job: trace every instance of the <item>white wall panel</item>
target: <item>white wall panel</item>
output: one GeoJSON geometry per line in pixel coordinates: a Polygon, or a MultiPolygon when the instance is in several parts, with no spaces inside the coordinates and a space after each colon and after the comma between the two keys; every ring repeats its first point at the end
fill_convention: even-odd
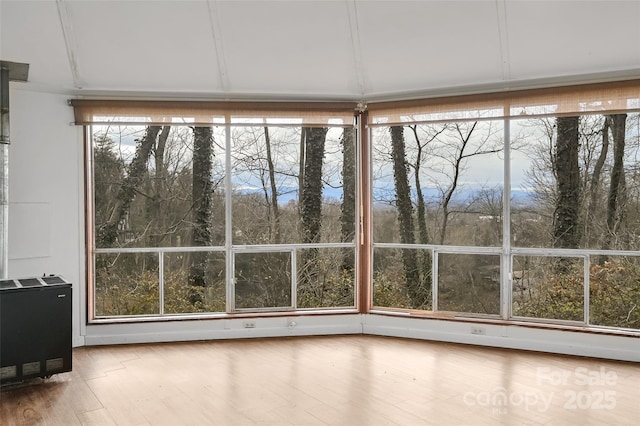
{"type": "Polygon", "coordinates": [[[9,232],[10,236],[8,277],[40,276],[44,274],[60,274],[73,283],[73,334],[75,344],[82,344],[80,326],[84,300],[84,245],[83,216],[84,200],[81,196],[84,183],[82,177],[82,143],[79,137],[80,128],[69,124],[73,119],[72,109],[67,104],[66,96],[11,89],[11,144],[9,150],[9,199],[10,203],[9,232]],[[48,224],[34,222],[30,227],[30,221],[48,221],[48,224]],[[47,228],[50,232],[49,236],[41,235],[47,228]],[[23,212],[31,206],[34,212],[23,212]],[[24,216],[14,218],[11,213],[24,216]],[[42,217],[47,212],[50,217],[42,217]]]}
{"type": "Polygon", "coordinates": [[[50,203],[46,202],[32,202],[24,203],[10,203],[9,208],[9,212],[11,232],[9,234],[10,260],[45,258],[51,256],[52,213],[50,203]]]}

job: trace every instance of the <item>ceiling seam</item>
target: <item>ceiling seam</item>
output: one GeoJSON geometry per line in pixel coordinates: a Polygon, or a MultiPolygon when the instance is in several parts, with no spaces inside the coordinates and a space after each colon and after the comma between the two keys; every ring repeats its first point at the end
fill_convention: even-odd
{"type": "Polygon", "coordinates": [[[207,0],[207,6],[212,35],[215,47],[218,70],[222,92],[229,92],[230,88],[230,84],[227,70],[221,31],[220,26],[220,19],[217,0],[207,0]]]}
{"type": "Polygon", "coordinates": [[[509,42],[508,38],[506,0],[496,0],[496,10],[498,25],[498,31],[502,75],[503,81],[510,81],[511,79],[510,61],[509,50],[509,42]]]}
{"type": "Polygon", "coordinates": [[[65,0],[56,0],[57,9],[63,34],[64,41],[73,81],[74,88],[78,89],[82,89],[84,85],[81,77],[78,56],[76,53],[78,51],[75,36],[68,9],[65,0]]]}
{"type": "Polygon", "coordinates": [[[349,22],[351,43],[355,70],[356,79],[362,100],[364,100],[365,95],[364,72],[361,49],[359,28],[358,23],[356,0],[347,0],[347,7],[349,22]]]}

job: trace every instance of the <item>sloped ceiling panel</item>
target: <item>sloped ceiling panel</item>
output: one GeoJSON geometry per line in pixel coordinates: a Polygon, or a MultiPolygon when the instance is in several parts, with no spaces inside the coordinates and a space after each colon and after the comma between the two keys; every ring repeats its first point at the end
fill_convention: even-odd
{"type": "Polygon", "coordinates": [[[275,1],[238,1],[234,2],[218,2],[221,30],[224,42],[225,59],[229,77],[229,92],[276,94],[306,94],[322,97],[352,97],[361,95],[356,78],[348,15],[347,3],[343,1],[294,1],[281,2],[275,1]]]}
{"type": "Polygon", "coordinates": [[[218,69],[216,50],[206,1],[187,2],[179,1],[110,1],[106,2],[84,1],[66,2],[80,59],[80,71],[82,82],[86,89],[140,91],[221,92],[222,86],[218,69]]]}
{"type": "Polygon", "coordinates": [[[44,88],[48,90],[68,90],[73,87],[73,79],[65,47],[65,43],[55,1],[38,2],[34,1],[0,1],[0,56],[2,60],[25,63],[30,64],[29,77],[29,85],[44,88]]]}
{"type": "Polygon", "coordinates": [[[372,2],[357,2],[358,21],[361,32],[362,55],[366,91],[373,95],[412,91],[422,91],[435,88],[500,81],[502,76],[501,48],[495,2],[461,1],[448,2],[426,1],[390,1],[372,2]]]}
{"type": "Polygon", "coordinates": [[[506,6],[511,78],[517,80],[585,74],[638,68],[640,64],[640,1],[562,1],[530,2],[508,1],[506,6]]]}
{"type": "Polygon", "coordinates": [[[0,56],[2,60],[30,63],[29,89],[65,92],[71,95],[237,99],[250,98],[363,100],[410,97],[422,94],[451,94],[474,90],[510,88],[524,82],[601,73],[632,76],[640,69],[640,1],[592,0],[560,1],[517,0],[419,1],[387,0],[230,0],[0,0],[0,56]]]}

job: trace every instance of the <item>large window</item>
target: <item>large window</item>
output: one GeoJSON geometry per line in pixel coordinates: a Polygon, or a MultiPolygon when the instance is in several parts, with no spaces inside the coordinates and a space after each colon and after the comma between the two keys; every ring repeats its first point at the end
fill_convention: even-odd
{"type": "Polygon", "coordinates": [[[513,287],[513,316],[520,316],[584,322],[592,324],[640,329],[640,287],[637,276],[640,224],[640,199],[638,191],[640,116],[637,110],[631,109],[623,112],[515,119],[510,122],[512,139],[518,142],[518,148],[511,151],[511,204],[510,233],[514,256],[512,261],[513,287]]]}
{"type": "Polygon", "coordinates": [[[258,311],[320,309],[355,309],[357,188],[356,139],[353,105],[323,111],[321,105],[310,111],[249,110],[232,105],[216,105],[209,111],[174,108],[170,103],[138,105],[133,113],[126,104],[112,105],[79,101],[75,112],[88,116],[92,209],[91,246],[93,320],[132,316],[159,317],[258,311]]]}
{"type": "Polygon", "coordinates": [[[403,247],[399,252],[380,249],[374,250],[374,263],[375,267],[373,301],[376,306],[406,306],[416,309],[432,310],[432,282],[438,281],[439,310],[465,311],[465,305],[473,312],[498,314],[500,305],[499,288],[492,277],[500,272],[499,263],[482,256],[462,256],[433,252],[430,248],[434,246],[472,246],[499,247],[502,242],[502,207],[504,146],[502,121],[490,120],[476,120],[374,127],[372,133],[373,207],[374,241],[403,247]],[[492,288],[497,297],[476,293],[468,295],[468,284],[492,288]],[[382,267],[387,256],[395,256],[395,270],[382,267]],[[434,276],[432,260],[438,255],[438,276],[434,276]],[[453,272],[453,263],[463,260],[465,265],[453,272]],[[480,300],[486,297],[494,299],[490,304],[480,300]],[[393,288],[397,289],[393,298],[388,291],[393,288]]]}
{"type": "Polygon", "coordinates": [[[640,284],[637,265],[640,260],[640,197],[638,177],[640,165],[640,90],[637,83],[623,83],[569,88],[441,99],[431,99],[370,105],[372,245],[373,308],[377,311],[401,310],[456,317],[482,317],[509,320],[640,329],[640,284]]]}
{"type": "Polygon", "coordinates": [[[354,127],[354,104],[286,104],[75,101],[76,122],[87,126],[89,143],[90,255],[92,320],[128,317],[222,316],[235,313],[335,310],[417,315],[640,330],[640,82],[635,81],[446,98],[370,103],[354,127]]]}

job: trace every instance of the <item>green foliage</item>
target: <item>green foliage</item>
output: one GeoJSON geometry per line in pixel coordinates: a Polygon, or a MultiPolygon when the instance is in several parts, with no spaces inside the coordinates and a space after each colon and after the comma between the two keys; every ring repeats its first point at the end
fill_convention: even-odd
{"type": "MultiPolygon", "coordinates": [[[[158,274],[157,266],[151,256],[129,255],[106,255],[98,258],[96,272],[96,316],[157,315],[161,312],[159,306],[160,300],[158,274]]],[[[188,285],[188,271],[182,268],[177,270],[165,271],[164,278],[165,282],[164,295],[164,311],[169,314],[178,313],[225,312],[225,292],[224,279],[218,280],[212,284],[204,287],[188,285]],[[195,291],[201,297],[194,303],[190,302],[195,291]]]]}
{"type": "Polygon", "coordinates": [[[115,199],[121,182],[124,178],[124,168],[122,163],[118,157],[115,150],[115,144],[112,139],[104,135],[100,136],[96,135],[94,139],[93,156],[94,192],[100,195],[95,197],[95,202],[94,209],[96,225],[98,228],[108,221],[110,214],[114,207],[115,199]]]}
{"type": "Polygon", "coordinates": [[[637,262],[626,259],[616,261],[604,262],[603,265],[592,265],[590,273],[590,316],[592,324],[617,327],[640,329],[640,267],[637,262]]]}
{"type": "Polygon", "coordinates": [[[189,285],[188,276],[188,272],[184,269],[180,269],[176,271],[165,272],[164,277],[165,288],[164,299],[164,307],[165,313],[193,313],[222,312],[226,312],[226,291],[224,282],[224,278],[213,281],[212,276],[206,277],[213,282],[205,286],[199,286],[189,285]]]}
{"type": "Polygon", "coordinates": [[[342,270],[341,273],[334,273],[323,274],[315,279],[308,277],[303,278],[299,281],[298,288],[298,307],[303,308],[317,308],[330,307],[353,306],[354,302],[354,274],[353,270],[342,270]]]}
{"type": "MultiPolygon", "coordinates": [[[[597,325],[628,328],[640,328],[640,267],[637,262],[625,258],[613,261],[606,261],[601,265],[592,265],[590,272],[590,324],[597,325]]],[[[583,311],[584,289],[583,268],[579,266],[573,266],[564,272],[557,272],[550,268],[526,296],[514,301],[514,315],[528,317],[583,321],[583,311]]]]}
{"type": "Polygon", "coordinates": [[[136,274],[127,273],[121,269],[107,268],[97,270],[96,283],[96,316],[148,315],[159,314],[159,293],[157,272],[149,270],[136,274]]]}
{"type": "Polygon", "coordinates": [[[388,274],[382,270],[374,274],[373,281],[373,300],[374,306],[385,307],[391,307],[405,309],[411,309],[413,305],[407,293],[407,289],[403,279],[403,275],[388,274]]]}
{"type": "Polygon", "coordinates": [[[514,297],[513,314],[517,316],[578,321],[583,321],[583,304],[584,284],[582,269],[574,266],[563,272],[555,273],[550,269],[547,275],[538,280],[531,290],[522,297],[514,297]]]}
{"type": "Polygon", "coordinates": [[[408,283],[408,279],[405,273],[405,265],[402,257],[408,252],[413,252],[415,258],[424,262],[426,258],[430,259],[430,250],[396,249],[375,249],[374,254],[373,299],[374,306],[426,310],[431,309],[431,293],[430,289],[431,267],[418,269],[412,274],[413,278],[411,283],[408,283]]]}
{"type": "Polygon", "coordinates": [[[235,257],[235,306],[242,309],[285,307],[291,306],[291,261],[289,252],[250,252],[248,253],[237,253],[235,257]]]}

